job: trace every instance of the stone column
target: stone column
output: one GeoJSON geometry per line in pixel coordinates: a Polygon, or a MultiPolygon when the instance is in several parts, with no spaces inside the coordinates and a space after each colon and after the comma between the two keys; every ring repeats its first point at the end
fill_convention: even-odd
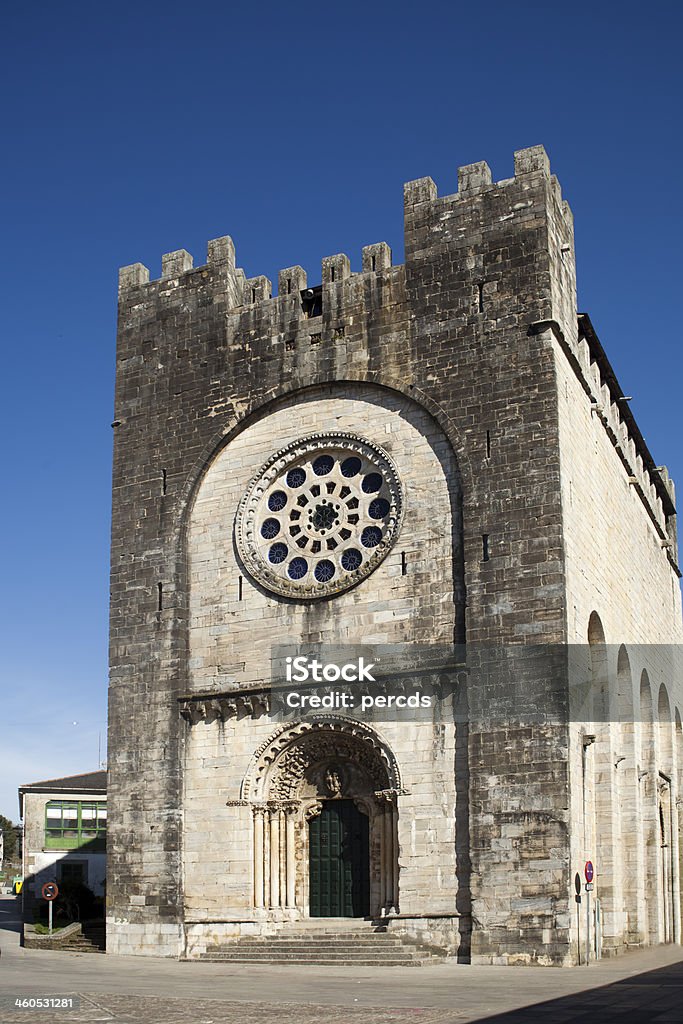
{"type": "Polygon", "coordinates": [[[261,806],[253,807],[254,821],[253,831],[254,835],[253,851],[254,861],[253,869],[254,873],[254,907],[263,909],[264,903],[264,822],[265,808],[261,806]]]}
{"type": "Polygon", "coordinates": [[[286,908],[294,908],[296,904],[296,815],[298,808],[296,803],[285,804],[284,810],[285,814],[286,843],[285,847],[286,869],[286,908]]]}
{"type": "Polygon", "coordinates": [[[382,908],[385,913],[398,907],[398,866],[397,859],[398,849],[396,824],[397,817],[393,793],[383,792],[376,795],[382,800],[382,810],[380,819],[381,857],[380,898],[382,908]]]}
{"type": "Polygon", "coordinates": [[[280,869],[279,892],[280,899],[279,906],[285,906],[287,876],[286,875],[286,835],[285,812],[283,806],[279,810],[279,822],[278,826],[279,838],[279,859],[280,869]]]}
{"type": "Polygon", "coordinates": [[[393,875],[393,884],[392,905],[393,909],[397,914],[399,911],[399,868],[398,857],[399,853],[398,838],[398,806],[392,803],[392,833],[393,855],[392,863],[393,875]]]}
{"type": "Polygon", "coordinates": [[[386,911],[390,910],[393,894],[393,842],[392,827],[393,823],[392,806],[388,801],[384,806],[383,821],[384,830],[383,843],[383,865],[384,869],[383,888],[383,905],[386,911]]]}
{"type": "Polygon", "coordinates": [[[280,807],[270,807],[270,907],[275,908],[280,907],[280,807]]]}

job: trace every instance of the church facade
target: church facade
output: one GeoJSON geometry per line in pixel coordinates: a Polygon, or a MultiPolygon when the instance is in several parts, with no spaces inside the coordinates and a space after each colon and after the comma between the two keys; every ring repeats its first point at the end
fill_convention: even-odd
{"type": "MultiPolygon", "coordinates": [[[[313,918],[375,920],[399,936],[475,963],[575,964],[584,940],[575,887],[589,860],[594,866],[591,948],[608,952],[681,938],[682,629],[673,483],[653,461],[588,316],[577,315],[572,215],[541,146],[515,153],[515,177],[494,184],[484,162],[458,169],[458,192],[441,198],[429,177],[405,186],[405,263],[396,267],[384,242],[364,247],[360,273],[344,254],[323,259],[321,285],[310,287],[299,265],[280,271],[276,296],[266,277],[246,279],[227,236],[209,243],[207,264],[196,268],[185,250],[164,255],[159,281],[138,263],[120,271],[113,501],[107,899],[108,952],[192,958],[246,938],[294,933],[313,918]],[[416,680],[423,650],[452,651],[442,698],[422,713],[361,714],[355,706],[274,707],[276,651],[322,652],[415,650],[407,675],[416,680]]],[[[382,695],[414,692],[397,678],[387,681],[382,695]]]]}

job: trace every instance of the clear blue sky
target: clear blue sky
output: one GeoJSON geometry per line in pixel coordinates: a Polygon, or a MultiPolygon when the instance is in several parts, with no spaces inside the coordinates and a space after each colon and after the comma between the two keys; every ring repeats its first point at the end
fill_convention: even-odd
{"type": "Polygon", "coordinates": [[[683,487],[680,399],[683,363],[677,314],[681,283],[680,3],[449,3],[231,4],[223,2],[43,3],[7,7],[3,15],[2,226],[2,427],[3,465],[1,611],[0,811],[16,820],[18,783],[97,768],[98,733],[105,731],[110,477],[117,267],[141,260],[159,277],[161,253],[184,247],[202,264],[208,239],[231,233],[246,274],[276,277],[278,269],[300,262],[317,284],[321,257],[344,250],[359,270],[361,246],[385,239],[402,260],[402,184],[431,174],[443,195],[455,191],[457,166],[485,158],[497,179],[511,176],[513,150],[542,142],[575,213],[581,311],[589,311],[657,463],[666,462],[683,487]]]}

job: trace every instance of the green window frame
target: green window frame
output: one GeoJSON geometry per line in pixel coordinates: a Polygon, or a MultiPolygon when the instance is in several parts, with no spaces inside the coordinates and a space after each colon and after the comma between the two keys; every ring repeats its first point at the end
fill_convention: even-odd
{"type": "Polygon", "coordinates": [[[45,849],[78,849],[86,846],[92,850],[104,850],[106,845],[106,802],[88,801],[59,800],[47,802],[45,809],[45,849]]]}

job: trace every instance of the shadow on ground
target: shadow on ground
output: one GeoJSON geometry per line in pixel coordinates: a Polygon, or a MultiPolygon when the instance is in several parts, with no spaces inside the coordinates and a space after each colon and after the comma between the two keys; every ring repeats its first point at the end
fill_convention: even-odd
{"type": "Polygon", "coordinates": [[[8,932],[21,933],[22,929],[21,912],[21,897],[17,896],[9,897],[4,895],[0,900],[0,934],[4,931],[8,932]]]}
{"type": "Polygon", "coordinates": [[[538,1020],[556,1024],[600,1024],[611,1021],[618,1021],[623,1024],[683,1024],[683,961],[627,978],[611,984],[514,1010],[483,1017],[469,1017],[487,1024],[532,1024],[538,1020]]]}

